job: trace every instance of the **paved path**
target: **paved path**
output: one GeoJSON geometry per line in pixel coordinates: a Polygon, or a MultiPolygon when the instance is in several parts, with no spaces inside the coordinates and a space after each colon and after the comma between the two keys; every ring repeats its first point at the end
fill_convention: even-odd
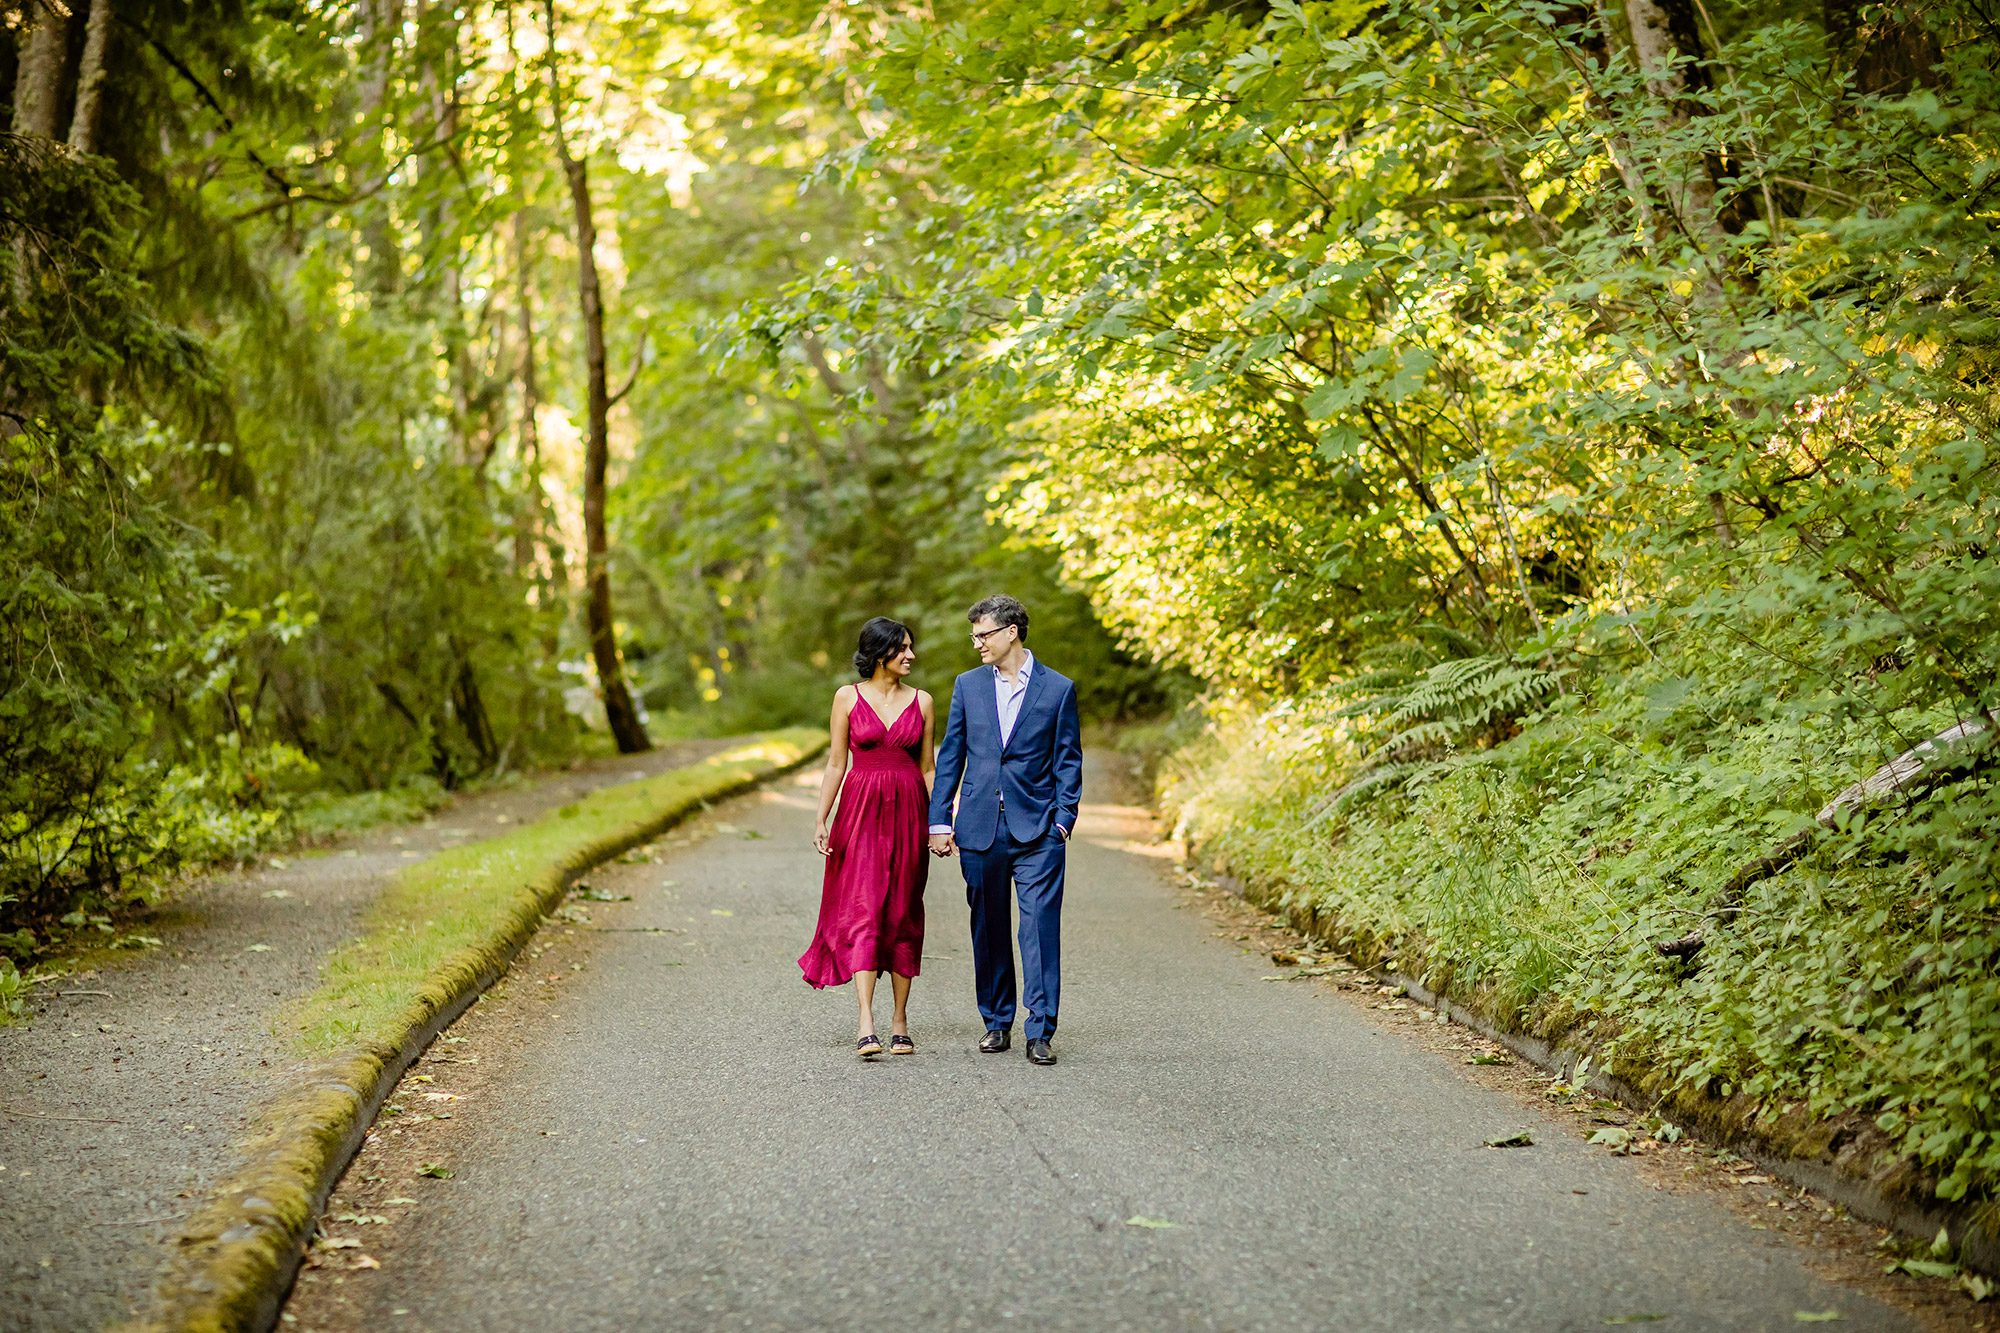
{"type": "Polygon", "coordinates": [[[599,905],[467,1020],[458,1041],[400,1094],[407,1109],[359,1159],[342,1191],[368,1255],[364,1271],[339,1266],[339,1249],[297,1289],[287,1328],[465,1331],[912,1329],[1180,1330],[1582,1330],[1657,1315],[1664,1330],[1793,1330],[1796,1312],[1842,1311],[1847,1329],[1911,1329],[1906,1317],[1822,1279],[1705,1194],[1668,1194],[1511,1093],[1482,1086],[1350,1004],[1309,987],[1261,984],[1270,965],[1221,940],[1200,910],[1178,910],[1160,858],[1124,849],[1146,829],[1140,811],[1091,804],[1073,849],[1065,923],[1065,1009],[1055,1069],[980,1054],[957,867],[934,863],[928,960],[911,1009],[919,1056],[857,1063],[848,991],[811,992],[793,964],[811,934],[820,863],[808,844],[813,791],[791,781],[718,813],[742,825],[592,879],[633,902],[599,905]],[[1539,1130],[1532,1150],[1488,1150],[1481,1140],[1530,1124],[1539,1130]],[[418,1157],[439,1159],[453,1178],[417,1179],[418,1157]],[[423,1119],[422,1107],[450,1106],[448,1123],[423,1119]]]}
{"type": "Polygon", "coordinates": [[[97,968],[34,991],[32,1021],[0,1029],[0,1333],[80,1333],[142,1310],[165,1256],[162,1244],[215,1178],[236,1162],[234,1148],[259,1104],[296,1075],[299,1059],[276,1028],[275,1014],[316,987],[325,955],[360,932],[363,915],[396,871],[443,848],[483,839],[591,791],[693,762],[729,744],[719,739],[681,742],[639,756],[593,761],[566,772],[458,798],[420,823],[387,823],[319,850],[268,857],[239,873],[221,873],[190,883],[130,929],[162,940],[161,948],[114,956],[97,968]]]}

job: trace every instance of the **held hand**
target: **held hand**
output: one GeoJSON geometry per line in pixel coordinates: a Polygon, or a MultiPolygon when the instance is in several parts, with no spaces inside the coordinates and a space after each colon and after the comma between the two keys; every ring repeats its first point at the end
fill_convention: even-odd
{"type": "Polygon", "coordinates": [[[930,851],[937,857],[950,857],[956,853],[955,839],[952,834],[932,834],[929,840],[930,851]]]}

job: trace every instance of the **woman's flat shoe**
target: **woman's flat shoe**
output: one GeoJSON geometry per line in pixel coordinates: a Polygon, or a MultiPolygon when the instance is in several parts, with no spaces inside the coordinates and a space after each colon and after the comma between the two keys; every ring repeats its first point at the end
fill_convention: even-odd
{"type": "Polygon", "coordinates": [[[889,1048],[891,1055],[914,1055],[916,1049],[913,1040],[907,1035],[891,1035],[889,1048]]]}
{"type": "Polygon", "coordinates": [[[861,1058],[870,1059],[882,1053],[883,1047],[879,1037],[874,1034],[869,1034],[857,1040],[857,1053],[861,1058]]]}

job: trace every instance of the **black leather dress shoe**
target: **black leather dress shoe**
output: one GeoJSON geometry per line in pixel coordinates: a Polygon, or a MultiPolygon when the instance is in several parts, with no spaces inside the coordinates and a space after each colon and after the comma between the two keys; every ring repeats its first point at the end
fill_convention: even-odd
{"type": "Polygon", "coordinates": [[[983,1053],[1000,1053],[1010,1049],[1011,1041],[1010,1030],[1005,1029],[987,1030],[978,1044],[979,1051],[983,1053]]]}
{"type": "Polygon", "coordinates": [[[1046,1039],[1029,1039],[1026,1045],[1026,1057],[1029,1062],[1036,1065],[1054,1065],[1058,1059],[1046,1039]]]}

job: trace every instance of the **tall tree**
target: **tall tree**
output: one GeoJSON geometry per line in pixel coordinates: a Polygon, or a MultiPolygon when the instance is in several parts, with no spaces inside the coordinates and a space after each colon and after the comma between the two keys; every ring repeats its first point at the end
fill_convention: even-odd
{"type": "Polygon", "coordinates": [[[67,49],[68,17],[44,0],[25,6],[32,25],[22,46],[15,92],[12,127],[16,135],[56,138],[61,84],[67,49]]]}
{"type": "Polygon", "coordinates": [[[91,0],[86,29],[86,37],[78,78],[74,110],[68,136],[69,146],[78,152],[86,154],[95,152],[107,69],[107,50],[112,22],[112,0],[91,0]]]}
{"type": "Polygon", "coordinates": [[[576,227],[579,301],[585,336],[588,405],[583,504],[586,544],[587,628],[608,724],[621,753],[638,753],[652,748],[624,678],[615,636],[605,517],[609,406],[602,297],[594,249],[596,232],[586,163],[572,151],[564,127],[561,84],[556,45],[557,29],[554,0],[544,0],[552,125],[557,152],[568,184],[576,227]]]}

